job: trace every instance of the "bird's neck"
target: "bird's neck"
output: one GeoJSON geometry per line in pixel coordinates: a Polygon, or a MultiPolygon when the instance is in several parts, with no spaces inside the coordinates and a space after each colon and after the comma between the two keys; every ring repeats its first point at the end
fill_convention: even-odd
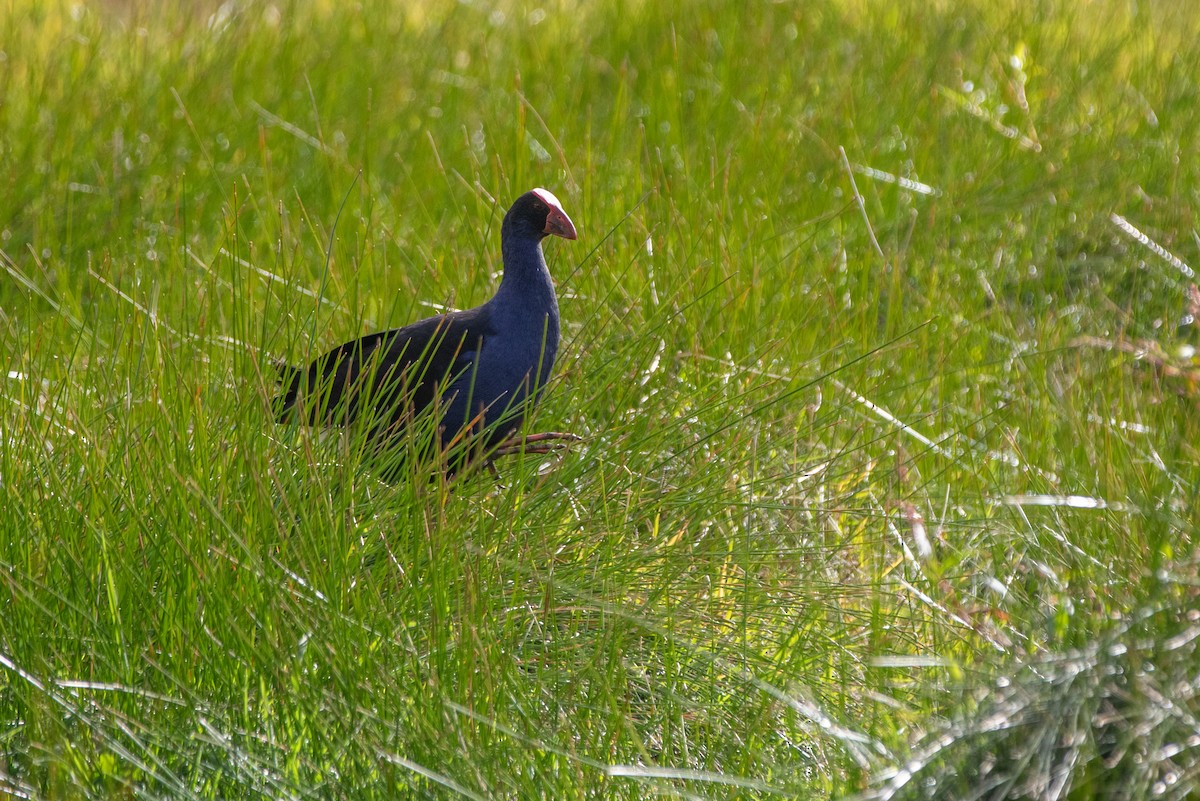
{"type": "Polygon", "coordinates": [[[527,313],[534,312],[542,308],[548,312],[552,306],[557,313],[557,305],[552,280],[543,253],[539,239],[526,236],[511,236],[503,239],[502,248],[504,274],[494,301],[507,305],[511,304],[527,313]]]}

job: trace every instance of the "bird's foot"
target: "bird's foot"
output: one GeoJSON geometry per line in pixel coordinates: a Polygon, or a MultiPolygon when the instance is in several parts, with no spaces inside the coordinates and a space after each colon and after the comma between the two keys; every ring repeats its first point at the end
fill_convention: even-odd
{"type": "Polygon", "coordinates": [[[502,442],[491,454],[491,459],[519,453],[534,454],[548,454],[569,447],[569,443],[583,441],[582,437],[571,433],[563,432],[545,432],[524,436],[516,436],[502,442]]]}
{"type": "Polygon", "coordinates": [[[484,467],[495,482],[497,489],[507,489],[498,470],[491,459],[485,461],[484,467]]]}

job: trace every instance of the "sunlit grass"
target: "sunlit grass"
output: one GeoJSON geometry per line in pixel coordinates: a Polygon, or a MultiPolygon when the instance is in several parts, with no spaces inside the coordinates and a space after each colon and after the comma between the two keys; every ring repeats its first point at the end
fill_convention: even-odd
{"type": "Polygon", "coordinates": [[[1199,714],[1194,677],[1198,385],[1188,288],[1195,281],[1200,17],[1182,5],[921,3],[484,5],[438,1],[404,9],[367,4],[13,5],[0,18],[0,354],[0,794],[40,798],[183,797],[839,797],[863,791],[963,798],[955,771],[983,798],[1061,785],[1089,798],[1106,764],[1131,792],[1165,781],[1179,798],[1197,776],[1186,720],[1199,714]],[[492,477],[381,483],[354,433],[321,435],[272,423],[273,360],[297,361],[349,337],[487,299],[499,279],[499,220],[513,197],[538,184],[554,190],[579,228],[580,241],[546,244],[565,324],[563,355],[532,428],[577,431],[587,440],[556,458],[509,456],[492,477]],[[1163,719],[1152,697],[1171,686],[1182,716],[1163,719]],[[1088,678],[1070,701],[1056,700],[1071,669],[1088,678]],[[1038,736],[1064,745],[1044,760],[1026,758],[1038,736]],[[1153,734],[1154,750],[1129,745],[1137,731],[1153,734]]]}

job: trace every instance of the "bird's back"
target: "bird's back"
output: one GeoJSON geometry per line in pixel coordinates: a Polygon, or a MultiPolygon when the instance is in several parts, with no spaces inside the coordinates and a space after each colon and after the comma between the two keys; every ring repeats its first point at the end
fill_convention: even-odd
{"type": "Polygon", "coordinates": [[[401,328],[375,333],[339,346],[316,358],[307,368],[282,367],[280,382],[283,389],[276,401],[276,414],[281,423],[298,414],[301,421],[313,425],[329,424],[346,425],[368,418],[371,428],[396,428],[431,406],[450,382],[466,370],[489,334],[485,306],[474,309],[435,316],[401,328]]]}
{"type": "Polygon", "coordinates": [[[491,431],[485,447],[500,441],[523,420],[526,403],[537,396],[553,368],[559,335],[557,314],[527,315],[521,326],[504,323],[503,315],[487,305],[428,318],[404,327],[376,333],[343,344],[319,356],[305,368],[280,365],[281,392],[274,402],[279,423],[296,418],[308,425],[366,425],[373,439],[382,443],[398,438],[411,420],[430,409],[437,409],[443,447],[454,442],[464,429],[491,431]]]}

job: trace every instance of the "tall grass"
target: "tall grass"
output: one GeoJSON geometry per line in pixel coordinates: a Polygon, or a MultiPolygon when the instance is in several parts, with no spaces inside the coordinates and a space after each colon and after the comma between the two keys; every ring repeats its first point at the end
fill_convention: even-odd
{"type": "Polygon", "coordinates": [[[1185,320],[1197,240],[1199,17],[1183,5],[1096,3],[591,4],[382,3],[65,4],[12,1],[0,18],[0,354],[0,793],[29,798],[445,798],[965,796],[957,777],[980,776],[979,797],[1090,795],[1195,781],[1194,583],[1200,478],[1194,326],[1185,320]],[[518,193],[541,184],[562,198],[581,239],[546,245],[567,331],[560,366],[531,427],[576,431],[587,440],[562,457],[510,456],[494,478],[379,482],[355,436],[273,424],[274,359],[296,362],[346,338],[489,298],[499,278],[499,218],[518,193]],[[1104,677],[1128,670],[1137,690],[1114,718],[1104,677]],[[1179,715],[1164,718],[1147,699],[1172,687],[1179,715]],[[1036,726],[1056,758],[1026,760],[1036,726]],[[1137,731],[1154,731],[1155,749],[1126,748],[1137,731]]]}

